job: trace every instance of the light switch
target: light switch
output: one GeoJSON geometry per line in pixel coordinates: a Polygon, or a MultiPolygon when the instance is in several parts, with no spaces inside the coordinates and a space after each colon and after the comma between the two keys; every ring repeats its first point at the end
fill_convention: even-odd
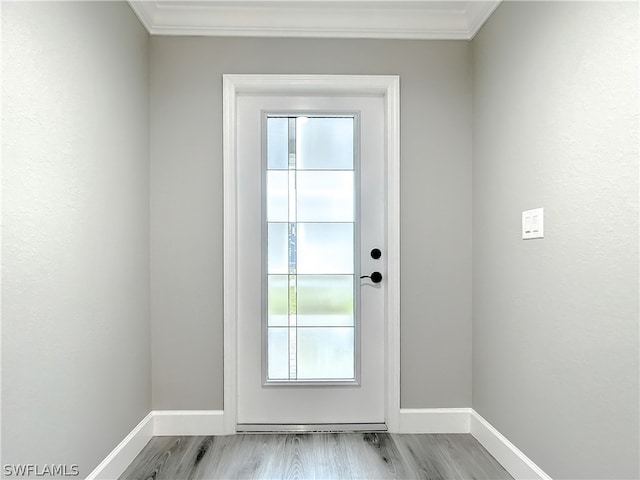
{"type": "Polygon", "coordinates": [[[535,209],[522,212],[522,239],[529,239],[544,238],[544,209],[542,208],[535,209]]]}

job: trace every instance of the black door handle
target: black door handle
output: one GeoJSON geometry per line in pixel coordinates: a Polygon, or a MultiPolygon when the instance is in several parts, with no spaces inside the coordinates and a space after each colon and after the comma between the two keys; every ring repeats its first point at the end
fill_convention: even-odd
{"type": "Polygon", "coordinates": [[[372,275],[364,275],[359,278],[370,278],[373,283],[380,283],[382,280],[382,274],[379,272],[375,271],[370,274],[372,275]]]}

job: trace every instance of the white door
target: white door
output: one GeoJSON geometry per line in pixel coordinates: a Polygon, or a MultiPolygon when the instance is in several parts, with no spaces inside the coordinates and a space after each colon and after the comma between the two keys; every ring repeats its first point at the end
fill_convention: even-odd
{"type": "Polygon", "coordinates": [[[238,430],[253,429],[260,425],[385,424],[385,292],[386,288],[385,223],[385,132],[383,96],[269,96],[243,95],[237,101],[238,246],[237,403],[238,430]]]}

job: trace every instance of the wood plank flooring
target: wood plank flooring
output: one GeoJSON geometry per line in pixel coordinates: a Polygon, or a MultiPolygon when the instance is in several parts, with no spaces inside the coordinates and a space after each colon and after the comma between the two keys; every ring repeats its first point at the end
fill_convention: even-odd
{"type": "Polygon", "coordinates": [[[326,433],[320,434],[243,434],[227,436],[154,437],[121,476],[120,480],[251,479],[484,479],[499,480],[512,478],[496,460],[469,434],[400,435],[381,433],[326,433]]]}

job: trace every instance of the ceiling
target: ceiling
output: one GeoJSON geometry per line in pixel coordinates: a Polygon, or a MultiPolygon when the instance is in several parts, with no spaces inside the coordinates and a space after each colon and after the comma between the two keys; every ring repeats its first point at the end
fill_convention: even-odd
{"type": "Polygon", "coordinates": [[[345,38],[425,39],[450,39],[471,40],[501,1],[481,1],[377,0],[168,0],[128,0],[132,7],[151,35],[296,37],[345,38]]]}

